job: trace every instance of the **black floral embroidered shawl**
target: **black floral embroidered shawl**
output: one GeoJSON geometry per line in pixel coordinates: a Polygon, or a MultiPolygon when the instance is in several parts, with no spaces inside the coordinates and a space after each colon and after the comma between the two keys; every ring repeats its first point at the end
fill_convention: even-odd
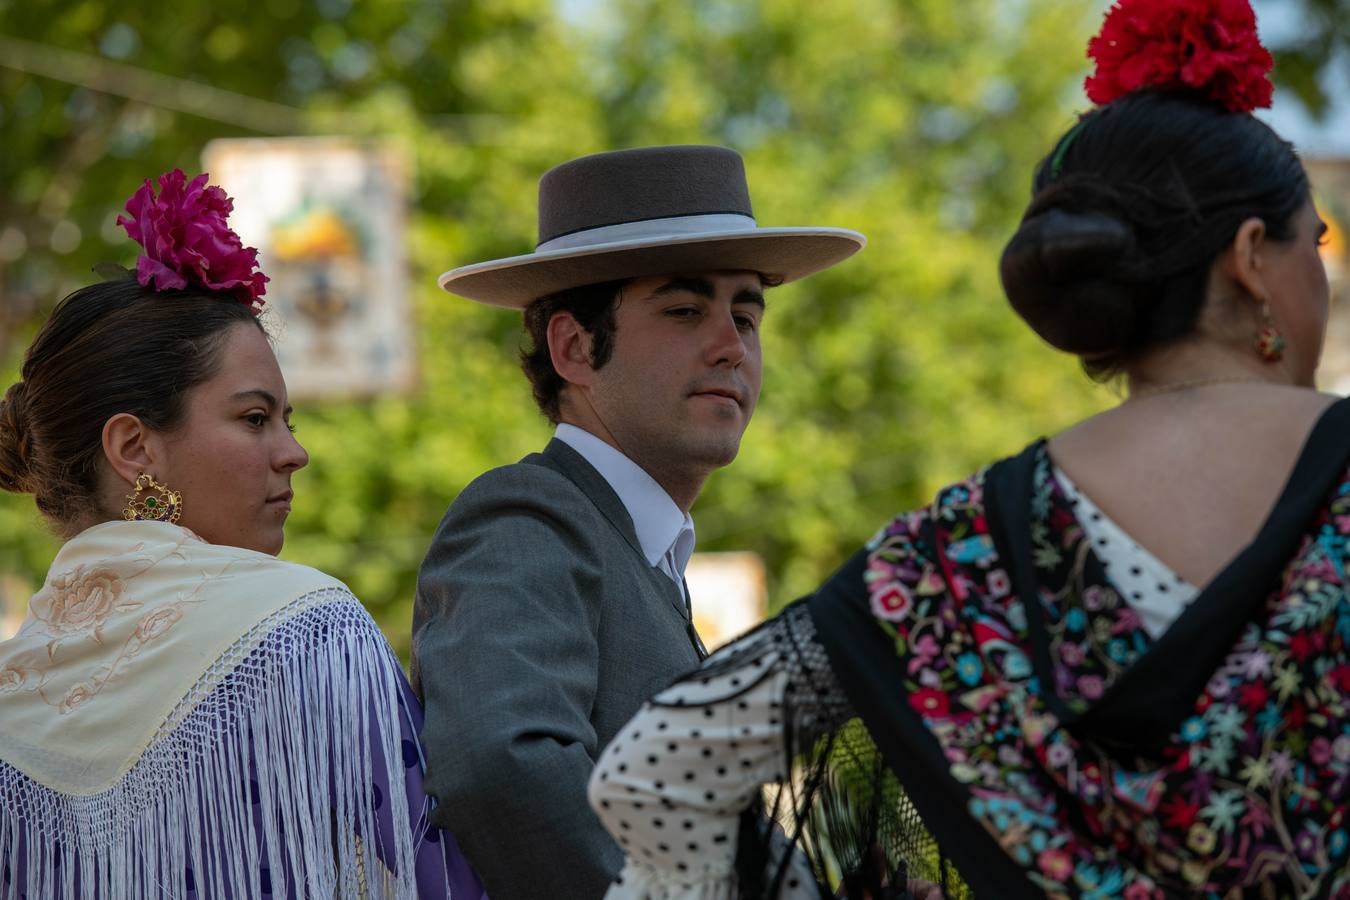
{"type": "MultiPolygon", "coordinates": [[[[932,507],[896,518],[807,602],[832,670],[864,723],[881,761],[967,884],[981,897],[999,898],[1350,897],[1350,832],[1345,821],[1350,782],[1350,581],[1350,400],[1330,407],[1316,426],[1280,499],[1258,535],[1155,642],[1106,577],[1055,478],[1044,442],[940,492],[932,507]]],[[[897,792],[879,784],[859,795],[857,761],[867,756],[852,752],[853,774],[818,775],[803,843],[835,859],[902,853],[878,836],[876,804],[892,803],[897,792]],[[821,826],[820,803],[838,806],[841,793],[871,798],[870,827],[821,826]],[[863,833],[864,847],[840,847],[863,833]]],[[[817,745],[822,771],[841,768],[838,746],[817,745]]]]}

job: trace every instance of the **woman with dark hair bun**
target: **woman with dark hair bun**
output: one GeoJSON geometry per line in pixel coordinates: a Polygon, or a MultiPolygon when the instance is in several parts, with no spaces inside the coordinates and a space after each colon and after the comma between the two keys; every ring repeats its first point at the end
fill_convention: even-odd
{"type": "Polygon", "coordinates": [[[1088,50],[1098,63],[1087,90],[1098,105],[1063,136],[1036,171],[1032,201],[1001,259],[1009,303],[1048,344],[1079,356],[1091,376],[1122,381],[1125,402],[941,491],[930,506],[896,517],[814,594],[723,650],[647,704],[602,757],[591,783],[591,802],[629,856],[609,898],[980,896],[990,898],[1350,897],[1350,588],[1350,404],[1313,389],[1328,313],[1328,285],[1317,247],[1324,231],[1295,151],[1250,112],[1270,99],[1269,66],[1247,0],[1119,0],[1088,50]],[[776,782],[774,814],[787,834],[762,826],[761,783],[776,782]]]}
{"type": "Polygon", "coordinates": [[[259,317],[266,278],[225,220],[233,204],[220,189],[175,170],[138,190],[117,222],[144,247],[135,275],[82,288],[61,302],[27,351],[19,382],[0,401],[0,489],[34,495],[37,507],[66,539],[15,638],[0,643],[0,898],[287,897],[482,897],[482,887],[450,837],[429,824],[418,743],[422,712],[380,630],[345,585],[315,570],[277,560],[292,499],[291,477],[308,459],[292,432],[286,387],[259,317]]]}
{"type": "MultiPolygon", "coordinates": [[[[1089,372],[1098,376],[1126,375],[1136,390],[1159,387],[1146,357],[1190,337],[1206,336],[1201,314],[1218,315],[1231,327],[1259,313],[1258,331],[1274,313],[1264,300],[1243,305],[1236,293],[1256,297],[1249,285],[1212,284],[1214,263],[1241,240],[1299,248],[1311,259],[1324,227],[1312,207],[1306,174],[1293,148],[1253,115],[1232,113],[1186,91],[1151,89],[1128,94],[1083,116],[1036,171],[1033,200],[1003,255],[1001,273],[1010,304],[1042,338],[1057,348],[1080,356],[1089,372]],[[1312,227],[1311,242],[1297,243],[1299,227],[1312,227]],[[1261,233],[1240,231],[1249,220],[1261,233]]],[[[1321,343],[1318,333],[1303,356],[1267,366],[1259,359],[1244,358],[1241,365],[1270,382],[1289,375],[1293,384],[1310,387],[1321,343]]]]}

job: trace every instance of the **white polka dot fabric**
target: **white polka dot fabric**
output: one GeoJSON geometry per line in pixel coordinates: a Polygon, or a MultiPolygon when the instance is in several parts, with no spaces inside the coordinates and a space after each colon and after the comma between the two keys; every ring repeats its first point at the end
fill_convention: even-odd
{"type": "Polygon", "coordinates": [[[1074,506],[1075,515],[1092,547],[1093,554],[1102,562],[1107,578],[1123,597],[1138,613],[1144,629],[1156,640],[1199,593],[1198,588],[1185,580],[1130,537],[1083,493],[1061,469],[1054,467],[1056,479],[1074,506]]]}
{"type": "MultiPolygon", "coordinates": [[[[740,812],[748,807],[764,783],[783,778],[785,763],[782,706],[790,676],[777,650],[767,650],[734,669],[713,677],[688,679],[663,692],[645,706],[603,753],[589,786],[592,806],[628,856],[626,865],[606,896],[609,900],[729,900],[736,896],[734,868],[740,812]]],[[[819,898],[806,859],[799,853],[779,895],[784,898],[819,898]]],[[[741,648],[740,642],[724,648],[712,660],[724,659],[741,648]]]]}

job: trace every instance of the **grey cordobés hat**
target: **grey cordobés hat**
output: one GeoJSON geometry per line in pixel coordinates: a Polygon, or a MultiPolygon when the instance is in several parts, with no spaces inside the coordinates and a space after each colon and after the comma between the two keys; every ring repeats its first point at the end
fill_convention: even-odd
{"type": "Polygon", "coordinates": [[[446,291],[487,304],[522,309],[541,296],[583,285],[645,276],[720,270],[754,270],[778,283],[796,280],[843,261],[866,245],[865,236],[850,229],[823,227],[759,227],[753,216],[741,155],[725,147],[689,145],[639,148],[600,153],[575,159],[550,169],[540,178],[538,198],[538,243],[533,253],[467,265],[447,271],[437,280],[446,291]]]}

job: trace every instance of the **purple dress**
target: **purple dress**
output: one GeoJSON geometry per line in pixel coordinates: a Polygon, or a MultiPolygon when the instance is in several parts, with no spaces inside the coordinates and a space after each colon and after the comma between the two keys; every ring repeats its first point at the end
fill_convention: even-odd
{"type": "MultiPolygon", "coordinates": [[[[424,792],[423,781],[424,760],[418,737],[423,725],[423,710],[409,683],[400,677],[401,729],[400,743],[404,768],[403,789],[407,797],[410,814],[415,817],[413,833],[421,836],[417,846],[416,866],[418,894],[422,898],[436,898],[452,896],[457,900],[484,900],[487,896],[475,872],[460,851],[452,834],[430,823],[430,814],[435,802],[424,792]]],[[[380,860],[386,860],[392,856],[386,842],[377,842],[375,848],[380,860]]],[[[390,786],[377,777],[376,786],[386,793],[390,786]]],[[[381,822],[387,817],[386,807],[377,799],[377,803],[382,809],[381,822]]]]}

